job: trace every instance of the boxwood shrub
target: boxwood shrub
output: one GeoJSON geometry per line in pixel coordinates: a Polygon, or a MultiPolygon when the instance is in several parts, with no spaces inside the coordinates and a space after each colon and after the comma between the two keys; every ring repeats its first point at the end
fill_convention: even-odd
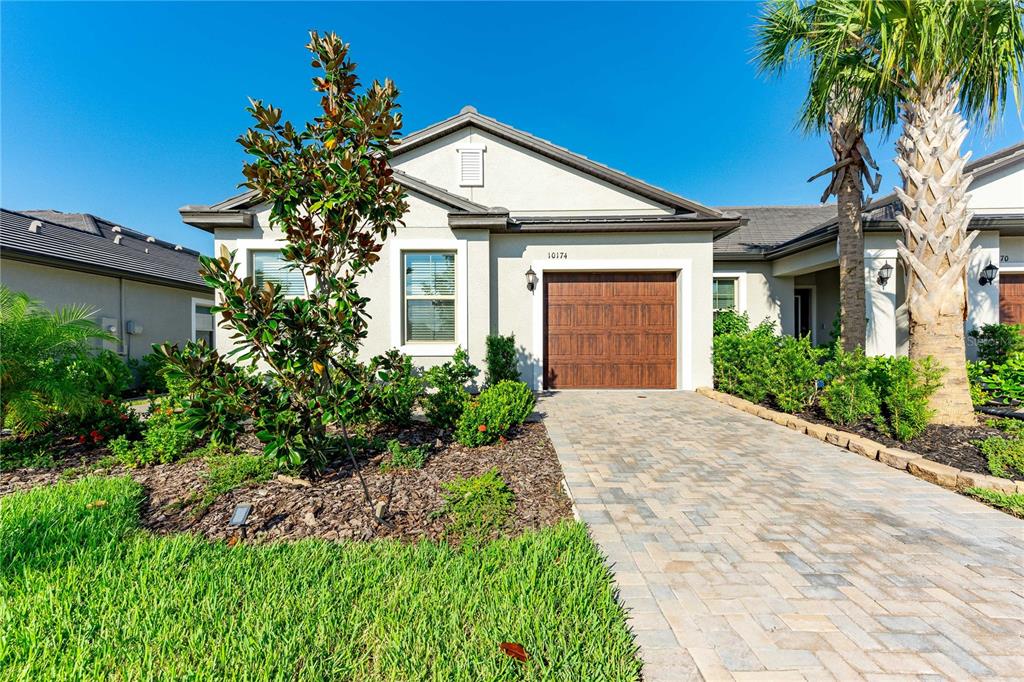
{"type": "Polygon", "coordinates": [[[534,394],[526,383],[515,381],[503,381],[483,391],[476,399],[467,403],[457,425],[456,438],[463,445],[474,447],[493,443],[515,426],[522,424],[530,414],[535,404],[534,394]]]}

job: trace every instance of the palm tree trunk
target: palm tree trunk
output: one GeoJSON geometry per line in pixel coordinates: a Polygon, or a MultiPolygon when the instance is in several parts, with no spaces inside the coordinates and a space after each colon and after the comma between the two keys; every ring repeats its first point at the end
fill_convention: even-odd
{"type": "Polygon", "coordinates": [[[941,385],[931,398],[935,422],[952,425],[976,425],[966,372],[966,352],[964,340],[964,324],[966,317],[966,270],[970,259],[972,243],[977,233],[966,233],[971,214],[967,209],[966,191],[973,177],[962,173],[969,155],[961,155],[960,148],[967,134],[966,122],[957,110],[958,86],[950,81],[933,81],[920,85],[906,97],[902,115],[904,126],[899,142],[896,163],[902,174],[904,187],[896,191],[903,205],[903,213],[896,218],[903,230],[904,242],[896,244],[908,274],[907,293],[910,322],[910,356],[914,358],[933,357],[945,370],[941,385]]]}
{"type": "Polygon", "coordinates": [[[832,180],[821,201],[833,194],[837,197],[840,305],[840,338],[843,349],[849,351],[865,346],[866,332],[866,312],[864,238],[862,226],[862,213],[864,198],[863,179],[868,176],[874,163],[867,151],[862,127],[858,118],[847,113],[842,105],[835,105],[829,119],[830,141],[835,162],[832,180]]]}

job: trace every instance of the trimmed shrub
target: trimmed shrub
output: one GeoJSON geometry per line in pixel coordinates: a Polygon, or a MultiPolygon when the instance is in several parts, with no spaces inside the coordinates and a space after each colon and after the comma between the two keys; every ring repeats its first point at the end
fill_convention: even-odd
{"type": "Polygon", "coordinates": [[[489,335],[486,339],[486,363],[485,384],[490,387],[504,381],[519,381],[520,377],[518,366],[518,357],[515,345],[515,335],[504,336],[496,335],[489,335]]]}
{"type": "Polygon", "coordinates": [[[869,375],[880,399],[881,413],[875,421],[879,429],[903,442],[910,441],[926,428],[933,414],[928,404],[930,397],[938,387],[943,370],[929,358],[922,360],[913,360],[907,357],[877,357],[870,361],[869,375]]]}
{"type": "Polygon", "coordinates": [[[460,347],[455,352],[451,360],[441,365],[430,368],[425,374],[426,382],[434,391],[424,395],[425,411],[426,415],[431,424],[438,428],[449,430],[453,428],[462,414],[465,404],[470,397],[465,386],[479,374],[479,369],[470,363],[467,352],[460,347]]]}
{"type": "Polygon", "coordinates": [[[456,438],[460,443],[469,447],[476,447],[496,442],[513,427],[522,424],[532,411],[535,403],[535,396],[527,384],[517,381],[503,381],[481,392],[478,398],[467,403],[457,425],[456,438]]]}
{"type": "Polygon", "coordinates": [[[725,334],[743,334],[750,331],[750,325],[748,313],[738,313],[733,310],[722,310],[714,314],[713,327],[713,336],[719,336],[725,334]]]}
{"type": "Polygon", "coordinates": [[[859,422],[864,419],[874,419],[879,415],[880,409],[878,396],[875,387],[870,380],[869,359],[865,357],[863,350],[859,348],[850,353],[844,352],[840,347],[833,350],[834,356],[825,366],[824,370],[827,378],[827,382],[819,398],[819,402],[827,418],[834,423],[847,426],[859,422]]]}
{"type": "Polygon", "coordinates": [[[370,386],[371,401],[370,418],[375,421],[388,423],[398,426],[406,426],[412,422],[412,413],[416,402],[423,390],[423,379],[415,375],[411,358],[393,349],[376,359],[370,369],[375,375],[370,386]]]}
{"type": "Polygon", "coordinates": [[[777,340],[773,325],[766,320],[753,329],[742,333],[725,333],[715,337],[713,343],[713,368],[715,385],[719,390],[733,394],[756,403],[765,401],[769,393],[770,376],[777,340]]]}
{"type": "Polygon", "coordinates": [[[1012,355],[1024,352],[1024,334],[1022,334],[1022,326],[1018,324],[988,324],[970,331],[969,336],[977,341],[977,354],[980,361],[996,365],[1004,364],[1012,355]]]}
{"type": "Polygon", "coordinates": [[[768,381],[768,392],[776,406],[784,412],[794,413],[802,411],[810,405],[817,391],[820,369],[819,362],[824,352],[813,347],[809,337],[783,336],[777,340],[768,381]]]}
{"type": "Polygon", "coordinates": [[[490,538],[497,534],[506,523],[509,515],[514,508],[514,495],[495,468],[481,475],[467,478],[459,477],[452,481],[442,484],[444,502],[440,513],[448,517],[447,531],[451,536],[474,545],[490,538]]]}

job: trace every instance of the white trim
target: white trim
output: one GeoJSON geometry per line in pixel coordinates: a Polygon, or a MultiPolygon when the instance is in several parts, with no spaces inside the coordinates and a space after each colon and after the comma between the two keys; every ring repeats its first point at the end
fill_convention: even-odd
{"type": "Polygon", "coordinates": [[[998,283],[998,275],[1004,272],[1011,274],[1015,274],[1024,272],[1024,262],[1009,262],[1007,263],[996,263],[998,270],[996,281],[998,283]]]}
{"type": "MultiPolygon", "coordinates": [[[[811,341],[812,345],[817,345],[817,322],[816,315],[817,293],[815,284],[794,284],[794,299],[796,294],[796,289],[807,289],[811,291],[810,308],[810,318],[811,341]]],[[[795,300],[794,301],[794,332],[793,336],[797,338],[795,300]]]]}
{"type": "Polygon", "coordinates": [[[452,239],[389,239],[390,279],[390,345],[406,355],[418,357],[451,357],[459,345],[468,352],[468,240],[452,239]],[[402,251],[455,251],[456,302],[455,343],[403,343],[403,336],[402,251]]]}
{"type": "Polygon", "coordinates": [[[530,266],[537,275],[538,281],[532,294],[534,298],[532,311],[533,335],[533,347],[539,369],[535,379],[535,390],[543,390],[544,344],[544,271],[596,271],[601,272],[664,271],[677,272],[677,390],[693,390],[693,340],[692,259],[603,259],[574,261],[554,260],[534,260],[530,266]]]}
{"type": "MultiPolygon", "coordinates": [[[[190,306],[190,318],[191,330],[190,341],[196,341],[196,309],[197,305],[210,306],[215,306],[214,300],[195,297],[192,296],[190,306]]],[[[216,336],[217,320],[214,318],[213,327],[213,347],[216,348],[216,336]]]]}
{"type": "Polygon", "coordinates": [[[747,311],[747,272],[735,271],[714,271],[712,275],[712,280],[717,279],[737,279],[736,312],[743,313],[747,311]]]}

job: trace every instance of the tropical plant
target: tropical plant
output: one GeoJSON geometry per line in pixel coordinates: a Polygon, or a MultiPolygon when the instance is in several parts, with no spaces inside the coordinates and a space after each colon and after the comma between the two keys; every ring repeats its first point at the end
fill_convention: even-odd
{"type": "Polygon", "coordinates": [[[817,60],[807,107],[819,119],[838,106],[861,110],[870,129],[885,132],[902,127],[896,162],[904,184],[895,190],[903,209],[897,217],[904,239],[896,245],[907,274],[907,306],[910,322],[910,356],[917,359],[933,357],[946,372],[930,401],[937,422],[956,425],[976,424],[966,373],[964,331],[967,269],[976,232],[967,233],[970,216],[967,192],[972,176],[964,171],[969,156],[961,153],[969,119],[995,125],[1012,90],[1019,110],[1021,77],[1024,64],[1024,5],[1019,0],[880,2],[873,0],[831,0],[815,4],[828,9],[827,21],[815,21],[811,48],[817,60]]]}
{"type": "Polygon", "coordinates": [[[466,385],[479,374],[479,369],[470,363],[468,353],[459,346],[450,360],[427,370],[425,377],[427,385],[434,390],[424,396],[426,415],[431,424],[438,428],[449,430],[453,428],[458,421],[469,398],[466,385]]]}
{"type": "Polygon", "coordinates": [[[370,404],[370,418],[374,421],[387,423],[398,426],[410,425],[414,407],[423,390],[424,380],[416,374],[410,357],[392,349],[383,355],[372,360],[368,368],[370,392],[368,400],[370,404]]]}
{"type": "MultiPolygon", "coordinates": [[[[245,186],[270,207],[269,226],[282,235],[281,254],[287,266],[303,274],[308,293],[297,297],[285,295],[278,284],[269,281],[260,286],[238,274],[239,262],[225,247],[216,258],[201,257],[201,276],[217,293],[219,318],[235,344],[227,357],[208,349],[188,357],[165,346],[162,351],[177,374],[191,377],[191,417],[202,419],[193,408],[210,408],[232,394],[252,417],[255,430],[267,454],[283,465],[317,471],[332,457],[346,455],[357,465],[347,439],[348,425],[365,411],[366,373],[352,363],[368,330],[367,299],[357,287],[378,260],[383,241],[399,223],[408,205],[389,165],[390,148],[401,126],[396,87],[388,80],[362,88],[347,46],[334,34],[311,33],[307,48],[313,53],[312,66],[324,72],[313,79],[314,90],[320,93],[320,112],[311,122],[299,127],[282,120],[282,110],[253,99],[248,110],[256,123],[237,140],[252,158],[244,166],[245,186]],[[260,365],[260,375],[245,373],[249,365],[260,365]],[[334,436],[333,428],[341,429],[341,441],[334,436]]],[[[367,503],[372,506],[369,490],[362,482],[367,503]]]]}
{"type": "Polygon", "coordinates": [[[47,426],[56,413],[83,414],[100,399],[90,384],[80,382],[69,368],[71,361],[87,357],[90,340],[117,340],[113,336],[102,330],[89,319],[97,311],[82,305],[71,306],[55,311],[49,311],[23,293],[15,292],[0,284],[0,427],[8,427],[19,433],[37,433],[47,426]]]}
{"type": "Polygon", "coordinates": [[[519,381],[520,377],[518,366],[518,358],[514,334],[509,336],[493,335],[488,335],[486,339],[486,361],[485,384],[492,387],[502,381],[519,381]]]}
{"type": "Polygon", "coordinates": [[[881,179],[865,139],[865,111],[861,102],[842,93],[843,89],[856,88],[859,77],[857,61],[842,57],[848,52],[856,53],[856,44],[822,45],[816,37],[822,26],[829,27],[841,18],[836,13],[844,8],[841,2],[802,2],[798,0],[771,0],[763,5],[757,28],[756,62],[762,74],[779,75],[797,62],[807,62],[810,68],[810,93],[803,105],[800,116],[802,125],[807,132],[828,132],[834,164],[808,180],[830,175],[830,181],[821,198],[822,203],[834,195],[837,199],[841,331],[838,338],[843,349],[849,351],[865,345],[866,321],[864,239],[862,220],[866,181],[872,192],[876,192],[881,179]],[[831,83],[831,90],[824,94],[822,106],[817,98],[816,87],[821,79],[831,83]],[[818,52],[825,48],[839,50],[840,57],[832,60],[818,52]],[[832,68],[839,73],[821,73],[832,68]]]}
{"type": "Polygon", "coordinates": [[[994,401],[1005,404],[1012,404],[1024,402],[1024,353],[1017,353],[1012,355],[1002,364],[994,364],[981,361],[968,363],[968,373],[971,381],[972,395],[985,399],[980,402],[994,401]]]}
{"type": "Polygon", "coordinates": [[[976,341],[978,361],[999,365],[1004,364],[1013,354],[1024,353],[1024,327],[1019,324],[988,324],[971,330],[968,335],[976,341]]]}

